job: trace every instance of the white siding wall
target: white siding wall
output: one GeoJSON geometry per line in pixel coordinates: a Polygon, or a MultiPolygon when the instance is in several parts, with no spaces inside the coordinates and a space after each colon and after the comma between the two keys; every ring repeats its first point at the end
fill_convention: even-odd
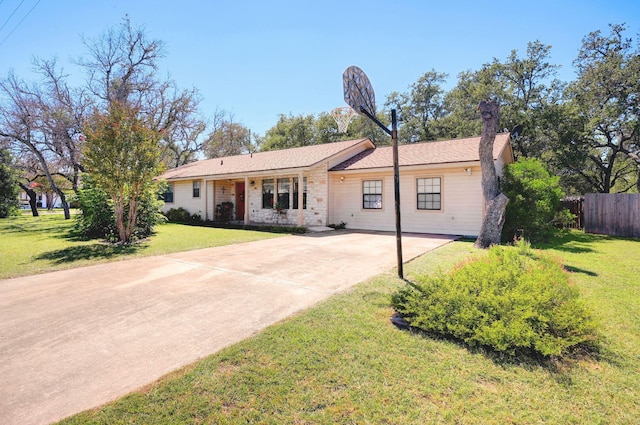
{"type": "Polygon", "coordinates": [[[205,184],[201,180],[200,194],[200,198],[193,198],[193,185],[192,181],[178,181],[174,183],[174,203],[165,203],[162,210],[165,212],[172,208],[177,208],[181,207],[187,210],[191,214],[197,213],[204,219],[206,210],[205,206],[206,194],[205,184]]]}
{"type": "MultiPolygon", "coordinates": [[[[467,175],[462,167],[453,169],[401,171],[400,180],[401,215],[402,232],[408,232],[465,235],[474,236],[478,234],[481,226],[483,203],[482,196],[480,167],[472,168],[472,175],[467,175]],[[442,190],[442,211],[417,210],[416,201],[416,178],[441,177],[442,190]]],[[[341,174],[337,172],[330,174],[330,205],[329,224],[347,223],[346,228],[391,231],[395,231],[395,203],[392,171],[384,173],[341,174]],[[362,181],[383,179],[383,208],[379,210],[366,210],[362,208],[362,181]],[[345,177],[342,182],[339,177],[345,177]]]]}
{"type": "Polygon", "coordinates": [[[209,188],[208,207],[208,213],[207,215],[209,220],[215,220],[215,216],[216,206],[225,202],[231,202],[233,205],[233,209],[231,219],[234,220],[236,216],[236,208],[235,181],[231,181],[227,180],[209,181],[208,184],[209,188]]]}

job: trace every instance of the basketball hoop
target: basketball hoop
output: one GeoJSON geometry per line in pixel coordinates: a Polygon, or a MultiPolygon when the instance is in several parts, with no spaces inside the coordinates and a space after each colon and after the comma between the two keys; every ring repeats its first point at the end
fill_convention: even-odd
{"type": "Polygon", "coordinates": [[[359,115],[350,107],[339,107],[332,110],[331,113],[337,124],[339,133],[346,133],[348,128],[349,123],[350,123],[354,116],[359,115]]]}

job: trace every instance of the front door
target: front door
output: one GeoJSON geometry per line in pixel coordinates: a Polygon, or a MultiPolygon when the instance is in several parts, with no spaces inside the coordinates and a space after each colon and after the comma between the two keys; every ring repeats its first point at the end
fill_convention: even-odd
{"type": "Polygon", "coordinates": [[[244,221],[245,205],[245,182],[237,182],[235,190],[236,196],[236,206],[235,210],[236,216],[236,220],[240,221],[244,221]]]}

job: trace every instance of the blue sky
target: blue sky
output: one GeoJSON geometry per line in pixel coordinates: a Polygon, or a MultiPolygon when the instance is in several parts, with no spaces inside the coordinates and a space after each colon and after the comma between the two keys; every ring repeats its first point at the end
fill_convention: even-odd
{"type": "Polygon", "coordinates": [[[637,41],[640,30],[640,0],[528,1],[460,1],[438,2],[425,0],[363,1],[245,1],[83,0],[0,0],[0,77],[12,70],[25,79],[33,79],[30,69],[31,57],[56,58],[74,80],[80,82],[83,76],[70,60],[87,52],[79,37],[95,38],[128,15],[134,25],[144,26],[151,37],[163,40],[166,45],[166,56],[160,64],[162,76],[169,75],[183,88],[196,87],[203,98],[202,113],[210,118],[218,107],[232,113],[235,119],[260,135],[277,123],[279,114],[317,114],[345,104],[342,95],[342,73],[349,65],[357,65],[367,73],[375,90],[378,106],[393,91],[404,91],[422,75],[432,69],[449,74],[446,90],[453,87],[461,71],[477,69],[494,58],[505,59],[513,48],[524,54],[528,42],[537,40],[552,46],[551,62],[563,66],[558,77],[571,81],[575,76],[572,64],[584,36],[595,30],[608,31],[608,24],[626,22],[631,36],[637,41]]]}

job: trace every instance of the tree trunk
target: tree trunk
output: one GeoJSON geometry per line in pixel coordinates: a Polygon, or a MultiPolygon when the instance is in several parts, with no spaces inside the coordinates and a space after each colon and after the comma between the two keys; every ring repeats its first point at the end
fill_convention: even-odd
{"type": "Polygon", "coordinates": [[[26,192],[29,197],[29,202],[33,218],[34,217],[38,217],[39,213],[37,207],[37,193],[32,189],[26,185],[23,185],[25,184],[18,182],[19,186],[26,192]]]}
{"type": "Polygon", "coordinates": [[[479,105],[483,122],[483,126],[479,149],[479,153],[482,173],[482,184],[483,194],[486,205],[481,228],[480,233],[474,245],[479,248],[487,248],[492,245],[500,243],[501,239],[502,228],[504,224],[506,206],[509,200],[507,196],[500,192],[493,156],[493,148],[496,134],[498,130],[499,116],[499,105],[494,101],[482,101],[479,105]]]}
{"type": "Polygon", "coordinates": [[[124,214],[124,203],[121,196],[118,198],[111,198],[114,199],[114,212],[119,239],[119,242],[124,244],[128,242],[126,232],[124,214]]]}
{"type": "Polygon", "coordinates": [[[56,189],[56,192],[60,198],[64,214],[65,219],[68,220],[71,218],[70,213],[70,211],[68,203],[67,203],[65,194],[56,186],[55,191],[56,189]]]}
{"type": "Polygon", "coordinates": [[[46,161],[42,152],[38,150],[34,144],[29,141],[27,142],[22,142],[27,145],[31,151],[37,158],[43,170],[51,188],[60,198],[62,205],[65,219],[68,220],[70,219],[70,214],[69,207],[66,201],[66,198],[63,191],[59,188],[55,182],[49,169],[48,163],[46,161]]]}

